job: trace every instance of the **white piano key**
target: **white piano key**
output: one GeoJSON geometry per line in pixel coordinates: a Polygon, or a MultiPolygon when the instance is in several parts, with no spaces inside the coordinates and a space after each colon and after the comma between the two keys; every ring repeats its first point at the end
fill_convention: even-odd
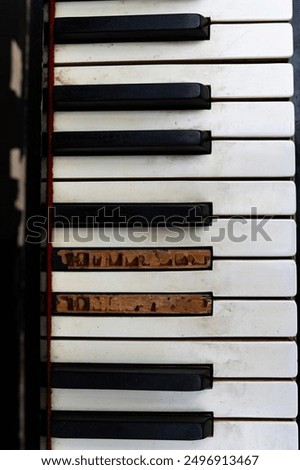
{"type": "Polygon", "coordinates": [[[245,178],[268,177],[292,177],[295,172],[295,146],[293,141],[212,141],[212,154],[208,155],[158,156],[125,156],[108,156],[76,157],[76,165],[70,165],[70,157],[54,157],[53,170],[53,177],[59,179],[109,178],[128,179],[141,178],[145,179],[152,178],[228,178],[241,177],[245,178]]]}
{"type": "Polygon", "coordinates": [[[217,216],[240,215],[294,215],[296,207],[295,184],[290,181],[191,181],[147,181],[97,182],[57,182],[53,183],[54,195],[54,203],[148,203],[198,203],[213,202],[213,215],[217,216]]]}
{"type": "Polygon", "coordinates": [[[116,66],[60,67],[55,67],[55,85],[87,85],[133,83],[158,83],[197,82],[210,85],[213,99],[256,98],[290,98],[293,94],[293,68],[291,64],[285,63],[276,63],[274,64],[224,64],[220,65],[212,64],[207,65],[191,64],[181,64],[162,65],[152,64],[151,66],[143,65],[116,66]]]}
{"type": "MultiPolygon", "coordinates": [[[[51,331],[53,337],[122,338],[200,338],[217,337],[221,338],[232,337],[294,337],[297,333],[297,310],[296,303],[292,301],[241,301],[215,300],[213,306],[213,314],[210,318],[198,317],[182,317],[178,316],[170,318],[162,317],[145,318],[141,317],[103,317],[53,316],[51,331]]],[[[42,325],[42,334],[45,335],[46,327],[45,320],[42,325]]]]}
{"type": "Polygon", "coordinates": [[[137,231],[133,229],[95,229],[77,228],[67,229],[55,228],[53,234],[53,247],[115,247],[116,245],[126,247],[168,247],[175,243],[177,247],[196,246],[213,246],[214,257],[285,257],[294,256],[296,248],[296,225],[293,219],[260,219],[232,218],[230,219],[214,219],[211,227],[190,229],[186,228],[174,232],[169,228],[165,229],[161,227],[137,231]]]}
{"type": "Polygon", "coordinates": [[[138,230],[130,228],[115,229],[111,228],[102,229],[84,228],[54,228],[52,235],[53,247],[86,247],[100,248],[131,247],[172,247],[175,242],[177,247],[200,246],[212,246],[214,257],[287,257],[294,256],[296,251],[296,222],[291,219],[260,219],[233,218],[229,219],[214,219],[209,227],[194,228],[182,227],[179,231],[161,227],[138,230]]]}
{"type": "Polygon", "coordinates": [[[212,104],[211,110],[155,111],[114,111],[56,112],[54,116],[54,130],[59,132],[113,130],[117,131],[158,130],[178,130],[182,129],[211,130],[213,138],[250,138],[263,137],[276,138],[293,136],[295,129],[294,105],[290,102],[220,102],[212,104]]]}
{"type": "Polygon", "coordinates": [[[232,22],[237,21],[277,21],[290,20],[292,16],[292,0],[251,0],[250,4],[248,0],[205,0],[185,0],[184,2],[177,0],[165,0],[161,1],[153,0],[144,0],[141,2],[134,0],[117,0],[113,1],[109,1],[93,1],[81,2],[77,1],[67,2],[57,2],[56,7],[56,17],[84,17],[99,16],[130,15],[184,13],[198,13],[211,18],[212,21],[232,22]]]}
{"type": "Polygon", "coordinates": [[[52,339],[51,344],[51,362],[94,363],[137,363],[137,359],[140,364],[214,364],[214,378],[294,378],[297,374],[297,344],[292,341],[261,341],[257,342],[251,341],[172,341],[149,341],[143,340],[126,341],[117,340],[113,341],[103,340],[62,340],[52,339]]]}
{"type": "Polygon", "coordinates": [[[213,437],[202,440],[194,441],[166,441],[144,440],[88,439],[74,439],[52,438],[52,450],[153,450],[185,450],[189,451],[206,450],[281,450],[298,450],[298,427],[296,422],[273,421],[269,422],[259,421],[238,421],[230,420],[222,421],[214,420],[214,433],[213,437]]]}
{"type": "Polygon", "coordinates": [[[260,381],[251,382],[247,381],[214,381],[212,389],[192,392],[148,391],[124,390],[56,389],[52,389],[51,398],[52,410],[77,411],[124,411],[163,412],[213,412],[216,419],[221,418],[277,418],[281,419],[296,418],[297,414],[297,397],[298,391],[296,383],[283,381],[276,382],[260,381]]]}
{"type": "Polygon", "coordinates": [[[247,23],[242,24],[212,24],[210,40],[204,41],[180,41],[158,42],[114,43],[82,44],[60,44],[55,46],[55,64],[84,63],[122,63],[134,61],[146,62],[204,60],[229,60],[252,59],[287,59],[293,55],[293,31],[291,25],[287,23],[247,23]]]}
{"type": "Polygon", "coordinates": [[[52,279],[52,287],[54,292],[81,292],[120,292],[146,293],[177,292],[212,292],[215,297],[293,297],[296,293],[296,270],[294,261],[290,260],[242,261],[225,261],[213,261],[213,269],[208,271],[146,272],[139,271],[131,272],[53,272],[52,279]]]}

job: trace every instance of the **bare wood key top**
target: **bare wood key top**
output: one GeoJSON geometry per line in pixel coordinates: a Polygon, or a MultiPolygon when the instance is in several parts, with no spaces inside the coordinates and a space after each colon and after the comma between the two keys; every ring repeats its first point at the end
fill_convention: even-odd
{"type": "Polygon", "coordinates": [[[64,293],[62,294],[53,294],[53,314],[63,315],[90,316],[133,316],[160,316],[164,315],[168,316],[203,315],[212,315],[213,303],[212,295],[207,293],[182,293],[136,294],[132,293],[126,294],[112,293],[84,294],[64,293]]]}
{"type": "Polygon", "coordinates": [[[192,248],[146,249],[148,248],[138,249],[131,248],[123,249],[88,249],[83,248],[79,249],[54,249],[52,265],[52,269],[56,271],[93,270],[157,270],[208,269],[212,269],[212,250],[209,248],[192,248]]]}

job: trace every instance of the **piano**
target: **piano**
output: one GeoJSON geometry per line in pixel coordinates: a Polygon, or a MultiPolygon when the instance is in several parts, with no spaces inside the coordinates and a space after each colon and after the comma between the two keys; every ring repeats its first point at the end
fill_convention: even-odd
{"type": "MultiPolygon", "coordinates": [[[[43,301],[41,320],[41,448],[57,450],[86,449],[294,450],[298,448],[297,343],[296,271],[295,264],[296,241],[295,148],[294,139],[293,68],[289,61],[293,53],[292,0],[152,0],[50,1],[44,8],[45,44],[42,51],[44,67],[42,162],[42,204],[50,226],[42,248],[41,288],[43,301]]],[[[29,227],[28,237],[36,233],[29,227]]]]}

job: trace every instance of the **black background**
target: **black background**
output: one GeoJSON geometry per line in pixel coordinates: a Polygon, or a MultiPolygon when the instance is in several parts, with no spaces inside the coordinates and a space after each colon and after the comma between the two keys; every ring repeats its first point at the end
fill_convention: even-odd
{"type": "Polygon", "coordinates": [[[23,262],[21,250],[17,248],[17,232],[20,216],[14,205],[17,194],[17,181],[9,178],[9,158],[10,148],[23,147],[25,114],[24,101],[18,98],[9,88],[11,64],[11,39],[15,40],[24,52],[25,45],[26,10],[24,0],[1,0],[0,5],[0,119],[1,124],[0,137],[0,235],[2,280],[0,285],[1,299],[1,308],[0,313],[1,323],[0,356],[1,404],[1,420],[3,428],[1,443],[1,449],[15,449],[19,447],[19,411],[20,405],[18,383],[19,385],[20,361],[20,337],[23,307],[22,302],[22,287],[21,274],[23,262]]]}

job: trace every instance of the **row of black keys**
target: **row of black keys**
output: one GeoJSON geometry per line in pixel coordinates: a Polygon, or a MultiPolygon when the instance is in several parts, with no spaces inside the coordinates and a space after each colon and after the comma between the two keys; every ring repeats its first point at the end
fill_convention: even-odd
{"type": "MultiPolygon", "coordinates": [[[[211,109],[211,87],[197,83],[168,83],[166,84],[136,84],[100,85],[56,86],[54,90],[54,109],[58,111],[91,110],[124,110],[207,109],[211,109]]],[[[146,130],[144,131],[108,131],[86,132],[54,132],[53,137],[53,154],[58,156],[105,155],[133,155],[144,154],[148,155],[163,154],[211,154],[211,135],[209,131],[191,130],[170,130],[152,131],[146,130]]]]}
{"type": "MultiPolygon", "coordinates": [[[[199,440],[213,435],[213,413],[202,413],[114,412],[90,412],[56,411],[51,414],[51,437],[70,438],[91,438],[177,440],[199,440]]],[[[213,374],[212,366],[208,365],[197,366],[193,365],[183,366],[157,365],[90,364],[55,364],[51,365],[51,387],[67,389],[149,390],[194,392],[212,388],[213,374]]]]}
{"type": "MultiPolygon", "coordinates": [[[[54,412],[52,416],[51,433],[53,437],[79,438],[150,439],[193,440],[213,436],[213,413],[122,413],[54,412]]],[[[54,104],[56,110],[74,110],[165,109],[211,109],[210,88],[199,84],[152,84],[148,85],[123,85],[55,87],[54,104]]],[[[164,366],[126,366],[68,365],[54,364],[52,368],[52,388],[124,389],[131,390],[161,390],[194,391],[212,387],[212,368],[208,366],[198,367],[192,366],[187,368],[164,366]]],[[[199,15],[148,15],[150,16],[130,17],[61,19],[55,21],[55,38],[57,43],[84,42],[137,41],[209,39],[209,21],[199,15]]],[[[211,133],[196,131],[144,131],[140,132],[120,132],[54,133],[53,150],[56,155],[108,154],[169,153],[211,153],[211,133]]],[[[144,205],[126,205],[126,219],[142,213],[149,220],[149,208],[144,205]]],[[[58,205],[59,216],[72,216],[75,207],[58,205]]],[[[197,206],[203,218],[211,216],[211,204],[201,204],[197,206]]],[[[84,205],[81,216],[94,215],[99,206],[84,205]]],[[[172,218],[172,205],[160,206],[160,212],[172,218]]],[[[181,205],[180,211],[185,218],[193,205],[181,205]]],[[[176,204],[176,217],[179,210],[176,204]]]]}
{"type": "Polygon", "coordinates": [[[141,15],[89,17],[56,18],[55,22],[54,39],[57,44],[78,43],[113,42],[152,41],[171,41],[208,40],[210,37],[210,19],[206,18],[199,14],[163,14],[159,15],[141,15]]]}

